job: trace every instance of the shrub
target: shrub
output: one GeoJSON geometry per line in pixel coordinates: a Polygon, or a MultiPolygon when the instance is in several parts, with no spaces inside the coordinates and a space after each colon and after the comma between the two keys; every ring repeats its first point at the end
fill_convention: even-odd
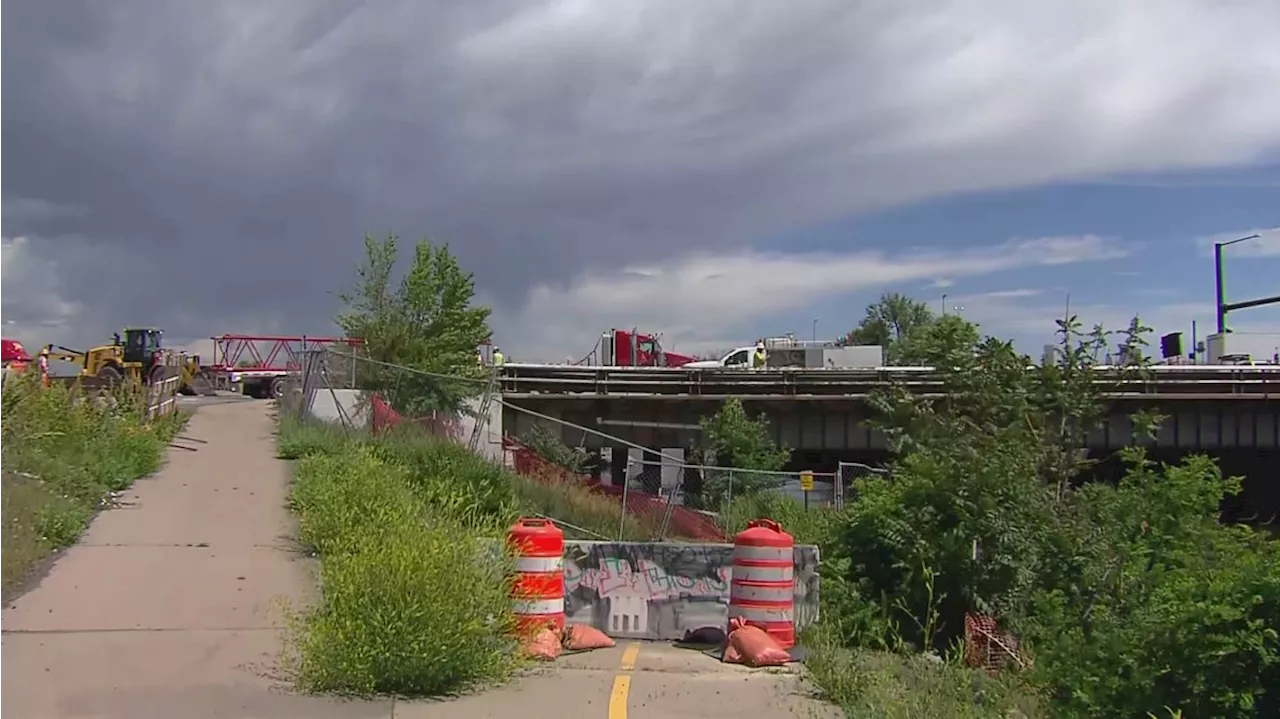
{"type": "Polygon", "coordinates": [[[337,454],[306,456],[297,466],[292,501],[300,517],[300,538],[321,553],[322,602],[302,616],[296,636],[299,684],[307,690],[365,694],[440,695],[505,678],[516,664],[510,636],[514,621],[509,600],[508,563],[488,534],[436,506],[424,504],[413,487],[408,467],[384,460],[375,447],[350,444],[337,454]]]}
{"type": "MultiPolygon", "coordinates": [[[[1053,717],[1127,717],[1182,710],[1190,716],[1257,717],[1276,715],[1280,682],[1280,545],[1217,521],[1222,496],[1238,491],[1238,481],[1222,477],[1212,460],[1195,456],[1171,467],[1154,465],[1139,448],[1151,438],[1160,418],[1149,411],[1132,415],[1132,446],[1121,453],[1128,471],[1116,486],[1085,481],[1092,461],[1083,450],[1110,410],[1097,392],[1092,371],[1109,335],[1100,328],[1083,338],[1073,317],[1061,322],[1062,351],[1057,362],[1034,368],[1007,343],[987,339],[975,345],[961,332],[925,332],[912,350],[938,369],[947,393],[938,399],[913,396],[906,387],[877,392],[872,400],[895,457],[889,477],[868,477],[855,483],[857,501],[830,523],[824,545],[823,621],[850,657],[870,649],[951,651],[961,642],[966,613],[990,614],[1022,640],[1020,652],[1031,667],[1023,677],[1038,686],[1053,717]]],[[[1136,319],[1124,334],[1121,372],[1141,377],[1144,327],[1136,319]]],[[[849,685],[865,696],[866,686],[836,670],[823,679],[833,686],[849,685]]],[[[964,716],[963,696],[951,711],[924,713],[964,716]]]]}

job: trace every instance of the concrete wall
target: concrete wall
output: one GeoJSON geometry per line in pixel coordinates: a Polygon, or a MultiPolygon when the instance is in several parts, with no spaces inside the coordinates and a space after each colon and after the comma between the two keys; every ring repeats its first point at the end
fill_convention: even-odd
{"type": "MultiPolygon", "coordinates": [[[[318,389],[311,395],[309,411],[312,416],[323,421],[335,423],[342,422],[339,407],[356,428],[368,428],[371,415],[365,391],[342,389],[318,389]]],[[[483,434],[477,451],[483,456],[496,461],[503,461],[502,436],[503,413],[501,404],[495,402],[490,404],[488,414],[484,421],[483,434]]],[[[477,422],[474,412],[480,408],[481,400],[477,398],[469,401],[467,407],[469,411],[460,414],[455,423],[440,423],[435,429],[440,430],[447,424],[452,428],[451,434],[455,440],[465,443],[469,441],[477,422]]]]}
{"type": "Polygon", "coordinates": [[[342,389],[319,389],[309,398],[311,416],[326,422],[339,423],[343,420],[339,408],[356,428],[364,428],[368,426],[370,414],[364,392],[358,390],[342,389]]]}
{"type": "Polygon", "coordinates": [[[459,415],[460,441],[468,443],[478,421],[483,423],[483,433],[477,450],[478,454],[496,462],[504,462],[504,453],[502,445],[503,409],[499,402],[491,402],[486,417],[477,418],[475,415],[482,403],[482,398],[474,398],[466,402],[467,411],[459,415]]]}
{"type": "MultiPolygon", "coordinates": [[[[705,627],[726,628],[728,617],[729,587],[732,571],[732,544],[632,543],[584,541],[568,541],[565,553],[565,606],[567,622],[591,624],[613,637],[672,640],[681,639],[687,631],[705,627]]],[[[797,628],[807,627],[818,620],[819,559],[817,546],[795,547],[795,615],[797,628]]]]}

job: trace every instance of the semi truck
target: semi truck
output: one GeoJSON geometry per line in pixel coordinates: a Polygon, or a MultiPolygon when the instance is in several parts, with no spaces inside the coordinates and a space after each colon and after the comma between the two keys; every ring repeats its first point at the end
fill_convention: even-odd
{"type": "Polygon", "coordinates": [[[640,333],[636,329],[626,330],[613,328],[603,332],[595,350],[586,357],[580,364],[610,367],[678,367],[686,365],[695,359],[691,356],[663,350],[659,341],[659,335],[640,333]]]}

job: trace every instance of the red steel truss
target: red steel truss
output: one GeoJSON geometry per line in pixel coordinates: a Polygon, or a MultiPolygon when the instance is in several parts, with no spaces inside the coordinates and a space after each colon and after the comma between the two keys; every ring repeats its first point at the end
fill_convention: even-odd
{"type": "Polygon", "coordinates": [[[352,348],[362,344],[362,340],[351,338],[321,337],[309,336],[254,335],[224,334],[210,338],[214,341],[213,362],[209,368],[216,371],[248,370],[267,372],[288,372],[299,370],[299,353],[307,349],[313,349],[325,346],[344,345],[352,348]]]}

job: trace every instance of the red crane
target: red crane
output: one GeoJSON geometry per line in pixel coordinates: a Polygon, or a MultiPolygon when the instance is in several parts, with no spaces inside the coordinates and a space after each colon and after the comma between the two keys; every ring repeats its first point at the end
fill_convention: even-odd
{"type": "Polygon", "coordinates": [[[218,371],[290,372],[299,370],[299,354],[305,350],[336,345],[344,345],[353,348],[363,343],[360,339],[318,336],[251,335],[226,334],[210,338],[214,341],[213,361],[209,368],[218,371]]]}
{"type": "Polygon", "coordinates": [[[241,385],[244,393],[257,397],[280,397],[284,394],[285,380],[288,374],[300,371],[300,356],[303,351],[325,347],[345,346],[353,349],[363,343],[361,339],[302,335],[298,336],[225,334],[211,338],[214,344],[212,362],[206,369],[222,382],[241,385]]]}

